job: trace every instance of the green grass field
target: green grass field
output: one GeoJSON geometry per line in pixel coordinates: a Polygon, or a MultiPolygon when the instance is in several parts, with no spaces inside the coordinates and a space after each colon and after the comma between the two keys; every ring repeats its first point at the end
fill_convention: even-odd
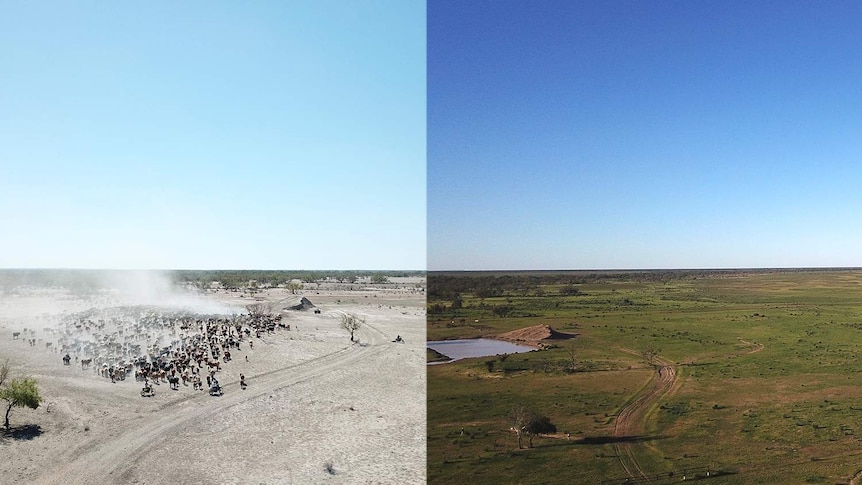
{"type": "Polygon", "coordinates": [[[603,274],[572,285],[544,275],[509,278],[485,274],[472,288],[469,274],[457,275],[460,309],[445,293],[453,282],[429,275],[428,340],[485,336],[545,323],[557,330],[576,334],[577,369],[571,373],[569,353],[562,347],[509,356],[480,358],[428,367],[428,483],[599,483],[628,476],[615,455],[614,417],[657,373],[639,354],[647,345],[659,349],[661,358],[674,362],[678,376],[673,390],[649,408],[640,436],[628,437],[640,467],[650,475],[674,473],[674,482],[685,469],[708,469],[725,474],[708,478],[708,483],[847,483],[862,467],[862,403],[862,270],[811,271],[667,272],[657,276],[603,274]],[[559,431],[553,437],[537,437],[532,448],[519,450],[507,414],[519,403],[525,403],[551,418],[559,431]],[[562,294],[573,286],[579,293],[569,296],[562,294]]]}

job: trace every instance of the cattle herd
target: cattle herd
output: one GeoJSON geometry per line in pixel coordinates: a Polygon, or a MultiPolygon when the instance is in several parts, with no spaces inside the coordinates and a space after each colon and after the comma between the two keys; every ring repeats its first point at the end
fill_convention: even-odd
{"type": "Polygon", "coordinates": [[[147,387],[151,384],[168,383],[172,389],[178,389],[180,383],[193,386],[194,390],[206,390],[217,384],[216,374],[224,363],[231,362],[231,350],[241,351],[244,344],[253,348],[251,338],[275,332],[279,329],[290,330],[290,326],[282,323],[282,315],[251,311],[247,313],[207,315],[181,310],[148,306],[123,306],[88,310],[71,314],[39,316],[39,321],[44,325],[41,332],[31,328],[13,333],[13,339],[22,339],[30,346],[42,345],[43,340],[46,349],[60,354],[64,365],[80,364],[83,371],[90,368],[99,375],[114,382],[125,380],[130,374],[147,387]]]}

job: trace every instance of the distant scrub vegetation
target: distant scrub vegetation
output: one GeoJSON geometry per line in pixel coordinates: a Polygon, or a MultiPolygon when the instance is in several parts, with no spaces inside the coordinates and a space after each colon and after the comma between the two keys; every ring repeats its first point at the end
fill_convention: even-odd
{"type": "Polygon", "coordinates": [[[438,300],[451,300],[460,293],[472,293],[481,298],[485,298],[499,296],[506,292],[521,291],[543,291],[540,287],[559,285],[563,293],[568,289],[575,289],[573,285],[593,284],[603,282],[663,283],[682,280],[704,278],[736,277],[752,274],[846,271],[847,268],[824,268],[811,269],[807,268],[791,269],[773,269],[672,270],[592,271],[583,270],[567,271],[535,271],[513,272],[504,274],[485,272],[428,272],[429,299],[438,300]]]}
{"type": "MultiPolygon", "coordinates": [[[[392,277],[425,276],[425,271],[323,270],[319,271],[305,270],[170,270],[168,271],[151,271],[155,274],[165,274],[175,283],[191,282],[201,287],[207,287],[216,281],[227,287],[238,287],[247,286],[250,280],[256,280],[260,286],[276,286],[297,280],[307,283],[327,281],[335,281],[343,283],[352,283],[366,277],[374,283],[385,283],[392,277]]],[[[45,287],[53,286],[85,291],[98,289],[105,286],[105,276],[109,274],[122,274],[123,270],[83,270],[61,269],[0,269],[0,288],[12,288],[23,285],[45,287]]]]}

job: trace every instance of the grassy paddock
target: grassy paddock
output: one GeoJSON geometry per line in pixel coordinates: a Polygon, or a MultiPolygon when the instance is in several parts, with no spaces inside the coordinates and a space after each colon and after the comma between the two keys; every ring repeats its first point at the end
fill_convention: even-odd
{"type": "Polygon", "coordinates": [[[653,377],[655,370],[642,359],[639,351],[650,345],[660,350],[660,356],[678,365],[676,388],[648,410],[643,435],[631,438],[637,459],[648,474],[666,473],[707,466],[729,474],[711,478],[708,483],[846,483],[862,464],[862,270],[664,272],[660,275],[603,273],[591,278],[579,273],[514,274],[514,278],[502,278],[503,274],[455,275],[455,280],[429,275],[428,340],[489,336],[532,325],[547,324],[562,332],[576,333],[576,370],[572,373],[570,356],[564,346],[525,354],[473,359],[428,368],[428,467],[430,483],[596,483],[625,474],[614,454],[613,431],[615,414],[653,377]],[[507,415],[517,403],[527,403],[551,418],[559,431],[556,436],[535,438],[533,448],[519,451],[507,415]]]}

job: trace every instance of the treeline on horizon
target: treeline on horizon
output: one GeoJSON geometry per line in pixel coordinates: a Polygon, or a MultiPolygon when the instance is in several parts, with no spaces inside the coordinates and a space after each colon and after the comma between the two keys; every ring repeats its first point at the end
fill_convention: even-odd
{"type": "Polygon", "coordinates": [[[861,268],[765,268],[763,269],[697,269],[627,270],[590,270],[494,271],[431,271],[427,272],[428,300],[454,300],[464,293],[470,293],[484,297],[500,296],[508,292],[523,291],[546,285],[555,285],[566,286],[615,281],[664,283],[675,280],[714,277],[733,277],[751,274],[843,271],[857,270],[861,268]]]}
{"type": "Polygon", "coordinates": [[[20,286],[51,287],[60,287],[80,290],[95,289],[106,286],[105,275],[121,275],[125,272],[134,273],[151,273],[155,275],[165,275],[174,283],[192,283],[198,286],[207,286],[216,281],[227,287],[245,287],[254,279],[260,286],[276,286],[295,280],[310,283],[324,281],[335,281],[345,283],[352,283],[363,277],[368,277],[374,282],[384,283],[388,277],[404,277],[425,276],[425,272],[416,270],[272,270],[111,270],[54,269],[0,269],[0,288],[10,288],[20,286]]]}
{"type": "Polygon", "coordinates": [[[299,280],[305,283],[310,283],[326,281],[336,281],[342,283],[354,283],[360,278],[367,277],[377,283],[384,283],[389,277],[406,277],[425,276],[425,271],[374,271],[352,270],[334,270],[330,271],[320,270],[177,270],[171,272],[173,280],[178,283],[187,282],[195,282],[201,285],[207,286],[213,282],[220,282],[223,286],[234,287],[246,286],[251,280],[255,280],[259,285],[276,286],[287,283],[293,280],[299,280]]]}

